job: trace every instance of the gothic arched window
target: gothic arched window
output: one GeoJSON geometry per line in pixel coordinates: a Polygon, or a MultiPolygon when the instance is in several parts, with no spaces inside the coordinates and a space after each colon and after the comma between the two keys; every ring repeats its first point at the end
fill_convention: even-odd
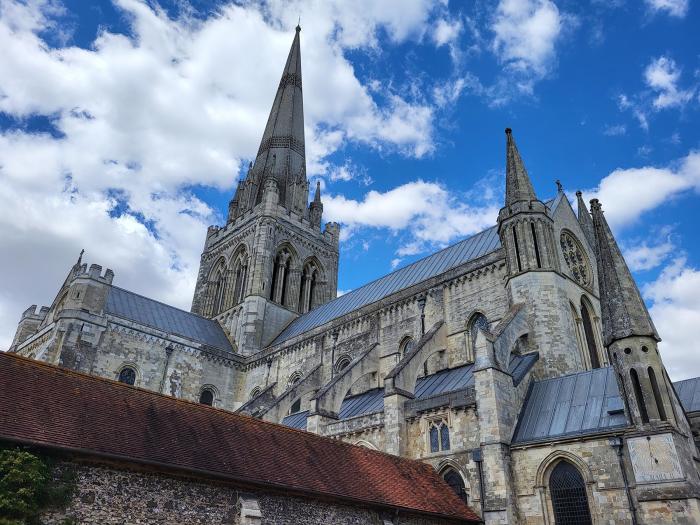
{"type": "Polygon", "coordinates": [[[335,372],[339,372],[346,368],[351,362],[351,357],[347,355],[343,355],[336,361],[335,368],[335,372]]]}
{"type": "Polygon", "coordinates": [[[293,414],[298,413],[301,409],[301,398],[299,398],[291,406],[289,414],[293,414]]]}
{"type": "Polygon", "coordinates": [[[239,304],[243,299],[245,297],[248,273],[248,266],[249,258],[244,248],[234,257],[233,268],[233,304],[239,304]]]}
{"type": "Polygon", "coordinates": [[[199,402],[199,403],[210,406],[213,406],[214,396],[214,392],[210,389],[203,389],[200,395],[199,402]]]}
{"type": "Polygon", "coordinates": [[[225,260],[222,256],[213,267],[209,277],[207,293],[207,306],[206,311],[207,315],[214,316],[220,313],[226,309],[226,302],[228,274],[225,260]]]}
{"type": "Polygon", "coordinates": [[[574,278],[577,282],[583,286],[588,287],[592,286],[592,271],[586,255],[585,251],[580,243],[572,233],[567,231],[562,231],[560,238],[560,245],[565,262],[574,278]]]}
{"type": "Polygon", "coordinates": [[[249,399],[253,399],[258,396],[261,392],[261,388],[256,386],[251,392],[250,391],[249,399]]]}
{"type": "Polygon", "coordinates": [[[466,503],[468,503],[468,496],[462,476],[458,472],[451,468],[448,468],[443,472],[442,477],[450,487],[455,493],[459,497],[466,503]]]}
{"type": "Polygon", "coordinates": [[[438,419],[429,422],[428,436],[429,438],[430,452],[435,452],[446,451],[450,449],[450,440],[449,429],[447,423],[444,419],[438,419]]]}
{"type": "Polygon", "coordinates": [[[578,470],[570,463],[566,461],[560,461],[555,467],[550,475],[549,484],[550,495],[556,524],[579,525],[591,525],[592,522],[584,480],[578,470]]]}
{"type": "Polygon", "coordinates": [[[414,340],[409,336],[405,336],[401,341],[399,345],[399,354],[400,354],[399,358],[401,359],[409,352],[413,349],[414,345],[414,340]]]}
{"type": "Polygon", "coordinates": [[[485,331],[489,331],[489,324],[487,318],[482,313],[478,312],[473,314],[468,323],[467,327],[468,341],[467,340],[468,345],[467,350],[470,355],[468,356],[468,360],[473,361],[475,357],[476,343],[478,331],[480,329],[485,331]]]}
{"type": "Polygon", "coordinates": [[[288,306],[288,294],[290,273],[292,258],[291,252],[286,248],[282,248],[277,254],[274,260],[274,265],[270,290],[270,299],[284,306],[288,306]]]}
{"type": "Polygon", "coordinates": [[[305,313],[311,310],[319,304],[318,292],[318,288],[320,277],[320,271],[318,265],[313,261],[309,261],[304,266],[301,276],[301,284],[300,282],[298,309],[300,313],[305,313]]]}
{"type": "Polygon", "coordinates": [[[591,364],[591,368],[601,368],[594,332],[593,323],[590,313],[589,306],[587,306],[587,302],[584,297],[581,302],[581,316],[586,342],[591,364]]]}
{"type": "Polygon", "coordinates": [[[134,368],[128,366],[123,368],[120,372],[118,377],[118,381],[130,385],[134,385],[136,380],[136,372],[134,368]]]}

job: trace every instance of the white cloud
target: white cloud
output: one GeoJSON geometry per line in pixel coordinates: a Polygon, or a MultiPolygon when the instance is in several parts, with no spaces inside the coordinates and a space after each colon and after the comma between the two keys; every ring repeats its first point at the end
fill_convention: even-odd
{"type": "Polygon", "coordinates": [[[656,268],[664,262],[675,249],[675,245],[668,240],[654,245],[650,245],[646,242],[627,248],[624,252],[624,257],[628,265],[632,271],[644,271],[656,268]]]}
{"type": "Polygon", "coordinates": [[[500,205],[495,202],[486,203],[482,206],[472,206],[452,195],[440,184],[419,180],[401,185],[386,192],[370,191],[360,200],[348,199],[341,195],[326,197],[324,201],[324,213],[328,218],[346,225],[350,231],[360,228],[377,228],[397,232],[406,229],[410,234],[410,238],[405,246],[399,250],[399,255],[415,254],[433,246],[445,245],[456,238],[475,233],[494,224],[500,205]]]}
{"type": "Polygon", "coordinates": [[[102,29],[89,49],[54,44],[66,40],[54,18],[63,12],[59,3],[49,0],[0,0],[0,110],[18,120],[41,117],[55,126],[55,135],[10,131],[0,133],[0,239],[4,253],[15,254],[0,261],[5,283],[0,302],[0,349],[8,346],[20,313],[31,302],[49,303],[81,247],[87,249],[87,259],[115,269],[117,284],[188,309],[207,225],[217,220],[214,211],[186,191],[193,184],[231,191],[240,166],[255,153],[291,41],[297,13],[302,14],[306,132],[309,174],[323,174],[330,168],[325,158],[350,141],[419,158],[434,151],[433,108],[424,102],[407,99],[392,91],[382,100],[358,79],[345,54],[350,49],[378,53],[378,34],[387,34],[391,42],[420,41],[431,17],[444,15],[428,0],[290,3],[272,0],[263,4],[223,5],[207,20],[183,16],[173,19],[143,0],[115,0],[115,5],[130,26],[130,36],[102,29]],[[48,32],[55,38],[51,47],[43,39],[48,32]]]}
{"type": "Polygon", "coordinates": [[[700,270],[689,266],[683,257],[676,259],[664,269],[657,279],[643,288],[644,297],[653,303],[650,312],[662,341],[659,346],[667,370],[674,381],[686,378],[700,376],[700,362],[697,358],[696,329],[700,324],[700,270]]]}
{"type": "Polygon", "coordinates": [[[644,0],[648,8],[652,13],[665,12],[671,16],[682,18],[687,14],[689,4],[688,0],[644,0]]]}
{"type": "Polygon", "coordinates": [[[693,98],[694,94],[693,90],[683,90],[678,87],[681,71],[673,59],[663,56],[652,60],[645,70],[645,80],[647,84],[656,94],[653,103],[654,108],[658,109],[662,109],[674,107],[681,107],[688,103],[693,98]]]}
{"type": "Polygon", "coordinates": [[[636,221],[642,214],[655,208],[661,204],[689,190],[700,190],[700,151],[691,151],[688,155],[669,166],[660,168],[649,166],[638,168],[618,168],[601,180],[597,188],[584,192],[587,200],[594,197],[599,198],[606,212],[606,216],[612,227],[622,227],[636,221]]]}
{"type": "Polygon", "coordinates": [[[556,58],[555,46],[561,35],[565,22],[557,6],[549,0],[501,0],[498,5],[492,27],[494,35],[492,49],[507,69],[519,76],[518,88],[523,92],[530,93],[534,82],[544,77],[548,72],[556,58]]]}
{"type": "Polygon", "coordinates": [[[401,262],[403,260],[400,258],[395,258],[391,260],[390,265],[392,270],[396,269],[401,262]]]}
{"type": "Polygon", "coordinates": [[[435,43],[438,47],[454,42],[459,36],[463,29],[462,21],[458,20],[452,20],[440,19],[435,26],[432,37],[435,43]]]}

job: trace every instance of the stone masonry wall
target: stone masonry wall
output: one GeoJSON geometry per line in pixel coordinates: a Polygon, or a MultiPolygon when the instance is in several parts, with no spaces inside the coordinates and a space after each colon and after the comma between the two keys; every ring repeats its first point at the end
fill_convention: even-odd
{"type": "Polygon", "coordinates": [[[64,463],[59,468],[74,468],[76,475],[76,491],[66,510],[47,512],[42,518],[44,525],[60,525],[68,518],[80,524],[115,525],[125,523],[183,525],[205,524],[250,525],[382,525],[386,523],[398,525],[449,525],[449,521],[410,515],[400,515],[398,521],[392,521],[393,513],[386,513],[358,505],[349,505],[256,491],[240,491],[229,484],[209,482],[190,478],[171,476],[156,472],[131,470],[117,466],[102,466],[91,464],[64,463]]]}

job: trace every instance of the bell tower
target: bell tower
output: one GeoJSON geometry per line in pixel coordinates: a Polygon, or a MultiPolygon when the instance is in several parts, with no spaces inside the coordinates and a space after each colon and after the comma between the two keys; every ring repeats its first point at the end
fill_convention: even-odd
{"type": "Polygon", "coordinates": [[[219,320],[240,354],[250,355],[262,350],[294,318],[336,297],[339,244],[339,224],[328,223],[321,229],[323,206],[318,183],[313,201],[309,204],[309,183],[306,172],[300,37],[301,27],[297,26],[295,34],[255,159],[249,166],[245,178],[239,182],[229,204],[226,225],[222,227],[212,226],[208,229],[192,305],[192,312],[219,320]]]}

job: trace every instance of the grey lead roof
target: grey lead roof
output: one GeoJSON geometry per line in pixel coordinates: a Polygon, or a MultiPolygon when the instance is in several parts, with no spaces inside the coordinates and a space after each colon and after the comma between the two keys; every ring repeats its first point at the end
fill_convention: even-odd
{"type": "MultiPolygon", "coordinates": [[[[425,399],[442,394],[459,390],[474,384],[473,363],[451,369],[446,369],[418,379],[416,383],[415,394],[415,399],[425,399]]],[[[339,419],[342,420],[382,411],[384,407],[384,388],[376,388],[357,395],[349,396],[344,399],[339,412],[339,419]]],[[[526,373],[538,359],[539,355],[537,352],[520,356],[513,356],[510,363],[510,371],[516,384],[522,379],[526,373]]],[[[308,411],[288,415],[282,420],[282,424],[295,428],[305,429],[308,411]]]]}
{"type": "Polygon", "coordinates": [[[232,347],[218,322],[198,316],[194,314],[117,287],[111,286],[106,300],[105,312],[126,319],[166,332],[174,334],[229,352],[233,351],[232,347]]]}
{"type": "Polygon", "coordinates": [[[688,379],[672,383],[677,393],[683,407],[686,412],[691,412],[700,411],[700,377],[695,377],[697,378],[688,379]]]}
{"type": "Polygon", "coordinates": [[[624,404],[619,392],[614,372],[611,366],[535,382],[531,386],[520,415],[513,442],[518,443],[536,441],[552,438],[595,433],[626,426],[628,421],[624,411],[624,404]]]}
{"type": "Polygon", "coordinates": [[[418,261],[358,288],[299,317],[290,323],[271,344],[272,346],[320,326],[332,320],[365,306],[380,300],[387,296],[445,272],[453,268],[494,251],[501,246],[496,225],[418,261]]]}

